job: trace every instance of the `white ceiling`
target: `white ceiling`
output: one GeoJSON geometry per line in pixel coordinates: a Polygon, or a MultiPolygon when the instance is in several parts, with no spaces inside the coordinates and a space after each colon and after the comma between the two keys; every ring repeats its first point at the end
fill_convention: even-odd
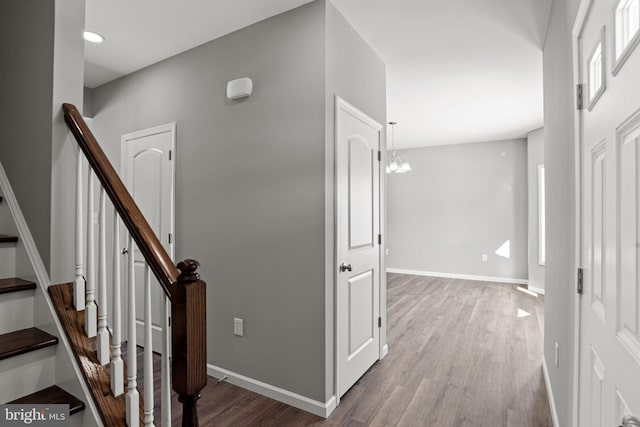
{"type": "MultiPolygon", "coordinates": [[[[395,143],[398,148],[495,140],[521,137],[543,124],[542,49],[552,0],[333,0],[334,4],[387,64],[388,118],[398,122],[395,131],[395,143]]],[[[85,43],[85,86],[95,87],[218,37],[303,4],[310,0],[184,0],[177,2],[150,0],[87,0],[86,28],[106,36],[105,43],[98,45],[85,43]]]]}

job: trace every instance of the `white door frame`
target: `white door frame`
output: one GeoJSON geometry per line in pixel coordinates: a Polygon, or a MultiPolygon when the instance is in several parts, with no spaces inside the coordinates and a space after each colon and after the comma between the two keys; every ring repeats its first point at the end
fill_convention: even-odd
{"type": "Polygon", "coordinates": [[[379,246],[379,315],[382,319],[379,336],[379,354],[378,361],[388,354],[388,346],[386,342],[386,320],[386,274],[384,261],[385,223],[385,173],[384,162],[386,150],[386,141],[383,130],[383,126],[343,99],[336,95],[334,105],[334,154],[334,216],[336,225],[334,229],[334,273],[333,277],[334,285],[334,391],[336,406],[340,403],[339,388],[339,353],[340,345],[338,337],[339,314],[338,307],[338,268],[340,257],[338,242],[338,237],[342,231],[338,220],[340,206],[338,206],[339,196],[338,176],[339,146],[338,131],[340,123],[340,109],[344,110],[379,129],[379,149],[382,154],[382,160],[378,162],[379,176],[379,228],[383,237],[382,242],[379,246]]]}

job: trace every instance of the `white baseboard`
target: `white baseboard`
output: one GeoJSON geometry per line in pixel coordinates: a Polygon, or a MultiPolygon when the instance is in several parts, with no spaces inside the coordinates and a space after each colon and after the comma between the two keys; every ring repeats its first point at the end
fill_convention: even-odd
{"type": "Polygon", "coordinates": [[[545,384],[546,387],[551,415],[554,427],[559,427],[559,424],[557,412],[555,405],[555,399],[554,401],[553,393],[550,382],[547,368],[546,359],[543,357],[542,365],[545,384]]]}
{"type": "Polygon", "coordinates": [[[385,344],[382,349],[382,353],[381,358],[382,359],[388,354],[389,350],[388,344],[385,344]]]}
{"type": "Polygon", "coordinates": [[[387,268],[386,271],[390,273],[408,274],[415,275],[448,278],[471,280],[504,283],[528,285],[528,280],[524,279],[506,278],[500,277],[484,276],[450,273],[434,272],[414,270],[393,268],[387,268]]]}
{"type": "Polygon", "coordinates": [[[529,285],[528,288],[530,290],[539,294],[545,295],[545,290],[544,288],[540,288],[529,285]]]}
{"type": "Polygon", "coordinates": [[[321,417],[326,418],[336,409],[336,399],[334,395],[325,403],[311,399],[293,392],[253,379],[219,367],[211,364],[207,364],[207,371],[208,375],[219,379],[226,377],[225,381],[238,386],[308,412],[321,417]]]}

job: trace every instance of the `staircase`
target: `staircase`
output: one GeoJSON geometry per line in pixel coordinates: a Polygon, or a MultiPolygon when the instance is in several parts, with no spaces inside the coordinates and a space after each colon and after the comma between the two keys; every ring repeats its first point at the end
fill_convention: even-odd
{"type": "MultiPolygon", "coordinates": [[[[55,358],[64,358],[65,354],[58,351],[59,337],[35,326],[35,310],[37,293],[41,291],[34,282],[15,277],[16,271],[16,256],[20,262],[19,238],[15,236],[0,234],[0,289],[0,385],[0,402],[4,403],[25,405],[34,404],[68,404],[71,416],[85,409],[85,403],[57,384],[56,368],[61,362],[55,358]]],[[[71,418],[74,425],[84,425],[84,421],[76,416],[71,418]]]]}
{"type": "Polygon", "coordinates": [[[0,163],[0,193],[8,197],[4,204],[0,195],[0,234],[0,245],[0,391],[0,402],[20,404],[69,404],[73,426],[169,426],[180,420],[183,427],[199,426],[197,403],[207,382],[206,355],[206,288],[197,271],[199,263],[188,258],[175,265],[97,142],[75,106],[63,104],[65,120],[79,147],[77,152],[75,217],[74,256],[75,264],[69,278],[72,282],[53,286],[3,168],[0,163]],[[161,288],[163,301],[160,317],[161,345],[154,354],[151,290],[153,285],[161,288]],[[159,359],[161,378],[158,399],[154,392],[154,359],[159,359]],[[144,265],[144,279],[136,281],[135,266],[144,265]],[[113,221],[113,235],[111,241],[107,237],[107,216],[113,221]],[[141,382],[137,368],[139,347],[143,357],[141,382]],[[173,400],[180,402],[182,409],[172,416],[173,400]],[[120,239],[122,229],[128,251],[121,251],[120,239]],[[136,299],[141,293],[143,309],[138,312],[136,299]],[[125,254],[127,269],[121,270],[120,257],[125,254]],[[94,203],[94,186],[99,190],[98,203],[94,203]],[[107,249],[110,245],[113,252],[108,266],[107,249]],[[140,326],[142,339],[136,337],[140,326]]]}

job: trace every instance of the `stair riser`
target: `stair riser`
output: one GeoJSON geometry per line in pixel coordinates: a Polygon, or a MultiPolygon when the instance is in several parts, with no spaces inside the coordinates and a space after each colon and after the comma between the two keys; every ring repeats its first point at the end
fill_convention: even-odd
{"type": "Polygon", "coordinates": [[[16,264],[16,251],[15,244],[11,243],[0,243],[0,278],[14,277],[16,274],[15,268],[16,264]]]}
{"type": "Polygon", "coordinates": [[[0,295],[0,334],[8,333],[13,331],[20,330],[34,326],[34,307],[33,302],[34,290],[28,290],[0,295]]]}
{"type": "Polygon", "coordinates": [[[55,383],[55,347],[49,347],[6,359],[0,361],[0,392],[0,402],[7,402],[52,385],[55,383]]]}

